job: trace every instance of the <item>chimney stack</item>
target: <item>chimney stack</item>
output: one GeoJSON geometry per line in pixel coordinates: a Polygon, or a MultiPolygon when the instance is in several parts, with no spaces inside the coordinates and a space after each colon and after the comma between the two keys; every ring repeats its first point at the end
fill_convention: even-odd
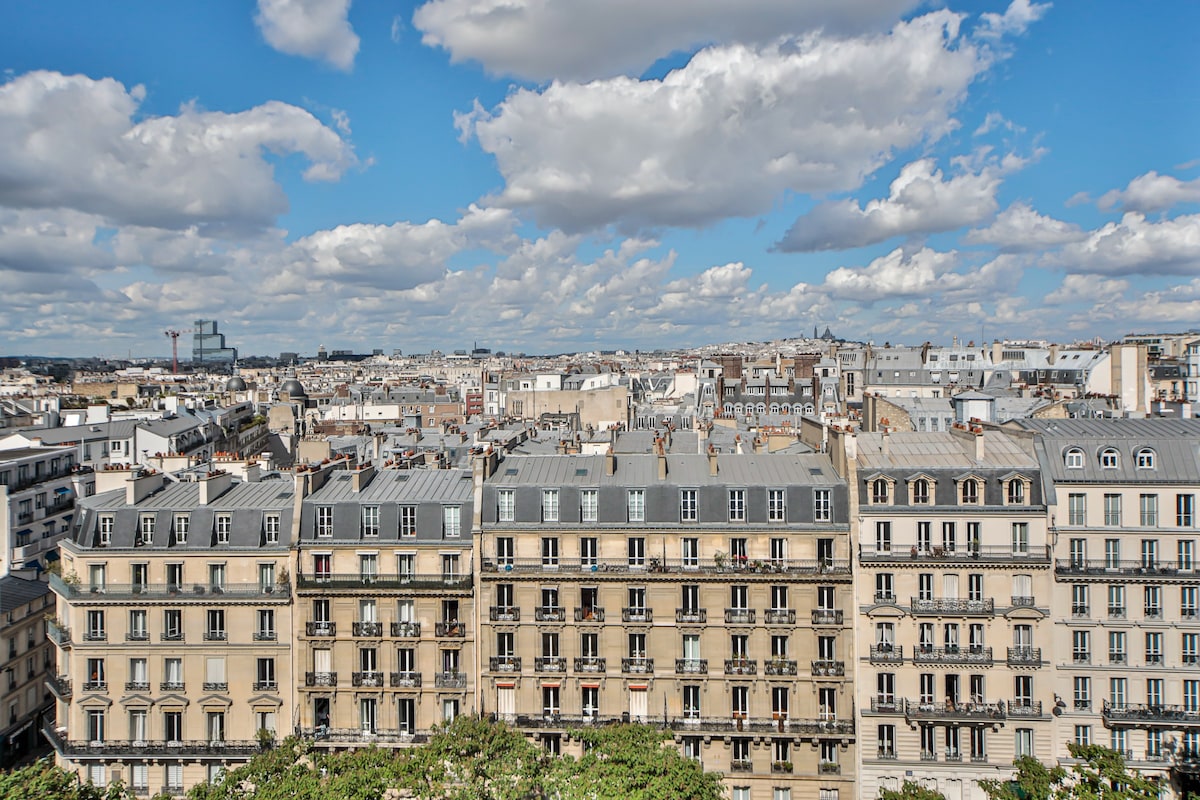
{"type": "Polygon", "coordinates": [[[610,444],[605,456],[605,474],[608,476],[614,476],[616,469],[616,457],[612,447],[610,444]]]}
{"type": "Polygon", "coordinates": [[[200,477],[198,482],[199,488],[199,496],[198,501],[200,505],[209,505],[228,490],[232,486],[233,474],[227,471],[216,470],[200,477]]]}
{"type": "Polygon", "coordinates": [[[662,439],[656,439],[655,445],[657,469],[657,474],[658,480],[666,480],[668,469],[664,443],[662,439]]]}
{"type": "Polygon", "coordinates": [[[709,474],[714,477],[718,475],[718,460],[716,448],[710,443],[708,446],[707,454],[709,466],[709,474]]]}

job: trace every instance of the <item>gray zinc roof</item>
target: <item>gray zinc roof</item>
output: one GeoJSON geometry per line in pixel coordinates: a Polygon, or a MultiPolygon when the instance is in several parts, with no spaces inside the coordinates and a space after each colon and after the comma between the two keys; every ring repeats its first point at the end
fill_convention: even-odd
{"type": "MultiPolygon", "coordinates": [[[[739,486],[834,485],[842,482],[826,456],[817,454],[753,454],[739,455],[723,453],[718,456],[718,474],[712,477],[707,455],[666,454],[668,483],[682,486],[721,485],[739,486]]],[[[617,454],[614,475],[606,475],[606,455],[549,456],[510,456],[501,462],[489,482],[499,486],[553,486],[574,485],[588,487],[611,485],[637,487],[659,483],[657,455],[617,454]]]]}

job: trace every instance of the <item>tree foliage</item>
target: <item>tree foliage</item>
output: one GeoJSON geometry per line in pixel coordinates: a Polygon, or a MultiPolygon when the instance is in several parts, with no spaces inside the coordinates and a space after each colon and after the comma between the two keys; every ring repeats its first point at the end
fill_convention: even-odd
{"type": "Polygon", "coordinates": [[[469,716],[461,716],[434,731],[427,744],[394,750],[367,748],[332,753],[314,749],[310,742],[290,738],[226,774],[217,784],[196,786],[188,793],[189,800],[499,800],[522,800],[553,797],[562,800],[720,800],[723,795],[719,774],[705,773],[697,763],[683,757],[667,742],[671,735],[643,725],[618,725],[572,731],[569,735],[583,741],[588,749],[581,758],[553,756],[508,725],[469,716]]]}
{"type": "Polygon", "coordinates": [[[135,800],[135,795],[120,781],[114,781],[106,787],[97,787],[89,782],[81,782],[76,775],[61,768],[48,758],[33,763],[8,772],[0,771],[0,796],[6,800],[135,800]]]}
{"type": "Polygon", "coordinates": [[[1069,744],[1069,753],[1076,761],[1069,770],[1059,766],[1047,767],[1032,757],[1023,757],[1016,760],[1017,775],[1010,781],[992,780],[979,781],[980,785],[990,800],[1158,800],[1159,785],[1135,770],[1128,769],[1121,753],[1102,746],[1069,744]]]}
{"type": "Polygon", "coordinates": [[[944,794],[934,789],[931,789],[913,781],[905,780],[900,789],[896,790],[885,789],[880,791],[880,800],[947,800],[944,794]]]}
{"type": "Polygon", "coordinates": [[[552,784],[564,800],[719,800],[724,794],[719,774],[704,771],[698,762],[685,757],[669,742],[671,734],[645,725],[624,724],[576,730],[571,733],[584,743],[585,751],[581,758],[565,757],[557,763],[557,778],[552,784]]]}

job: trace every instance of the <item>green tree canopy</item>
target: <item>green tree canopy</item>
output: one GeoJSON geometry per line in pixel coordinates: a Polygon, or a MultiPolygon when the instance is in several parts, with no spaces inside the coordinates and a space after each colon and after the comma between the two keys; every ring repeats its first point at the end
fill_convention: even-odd
{"type": "Polygon", "coordinates": [[[905,780],[899,790],[893,790],[885,789],[880,791],[880,800],[946,800],[945,795],[937,790],[927,788],[913,781],[905,780]]]}
{"type": "Polygon", "coordinates": [[[1102,746],[1069,744],[1069,753],[1076,761],[1068,771],[1061,766],[1047,767],[1032,757],[1021,757],[1014,762],[1018,772],[1012,780],[980,780],[980,786],[991,800],[1158,800],[1159,785],[1135,770],[1128,769],[1121,753],[1102,746]]]}

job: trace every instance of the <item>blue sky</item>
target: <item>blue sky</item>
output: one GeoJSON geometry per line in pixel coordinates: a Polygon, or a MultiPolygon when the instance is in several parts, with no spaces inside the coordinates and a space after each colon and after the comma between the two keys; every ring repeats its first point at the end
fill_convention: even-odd
{"type": "Polygon", "coordinates": [[[163,330],[214,317],[243,353],[378,347],[413,352],[480,345],[525,352],[666,347],[803,335],[817,325],[849,338],[911,343],[986,338],[1112,339],[1132,331],[1191,329],[1200,317],[1200,70],[1188,49],[1200,18],[1197,3],[856,0],[489,0],[107,3],[48,2],[0,4],[0,329],[0,353],[77,355],[167,352],[163,330]]]}

